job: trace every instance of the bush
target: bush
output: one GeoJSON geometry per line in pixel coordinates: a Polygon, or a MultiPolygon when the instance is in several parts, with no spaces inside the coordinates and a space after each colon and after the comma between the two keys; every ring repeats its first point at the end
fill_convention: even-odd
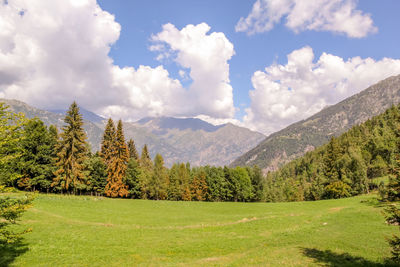
{"type": "Polygon", "coordinates": [[[32,194],[27,195],[20,197],[0,196],[0,244],[6,244],[13,243],[20,240],[21,236],[26,233],[31,231],[31,229],[26,229],[22,231],[18,232],[13,231],[10,227],[11,225],[15,225],[22,214],[24,212],[30,207],[34,197],[32,194]]]}

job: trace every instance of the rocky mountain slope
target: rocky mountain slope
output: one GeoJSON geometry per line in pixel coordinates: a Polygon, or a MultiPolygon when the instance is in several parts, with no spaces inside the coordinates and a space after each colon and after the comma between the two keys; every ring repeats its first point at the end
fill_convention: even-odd
{"type": "Polygon", "coordinates": [[[143,119],[135,123],[125,123],[125,128],[126,136],[132,136],[137,144],[141,145],[147,143],[149,146],[150,151],[161,153],[168,164],[179,161],[184,162],[190,162],[193,166],[206,165],[227,165],[240,155],[242,151],[247,151],[266,137],[259,133],[251,131],[247,128],[239,127],[229,123],[221,125],[215,126],[199,119],[188,118],[184,119],[165,117],[160,118],[149,118],[143,119]]]}
{"type": "Polygon", "coordinates": [[[349,129],[354,125],[359,124],[374,116],[383,112],[392,105],[400,103],[400,75],[385,79],[376,84],[353,96],[346,99],[335,105],[327,107],[321,111],[307,119],[293,124],[282,130],[270,135],[254,148],[238,158],[230,164],[231,166],[258,165],[266,171],[275,170],[281,165],[292,160],[321,145],[328,142],[332,136],[337,136],[349,129]]]}
{"type": "MultiPolygon", "coordinates": [[[[144,144],[148,145],[152,158],[157,152],[163,156],[167,166],[171,166],[175,162],[190,162],[193,166],[206,165],[214,165],[221,166],[229,164],[233,160],[253,147],[266,137],[262,134],[231,124],[225,124],[216,126],[199,119],[190,118],[182,119],[166,117],[161,117],[157,118],[145,118],[136,122],[124,122],[125,139],[133,138],[140,153],[144,144]]],[[[64,123],[64,111],[60,110],[56,110],[52,112],[38,109],[16,100],[0,99],[0,102],[6,102],[12,111],[25,113],[28,118],[37,117],[44,121],[47,125],[54,124],[60,129],[64,123]]],[[[87,110],[80,108],[84,118],[84,127],[93,151],[99,150],[105,124],[106,121],[99,116],[87,110]]]]}

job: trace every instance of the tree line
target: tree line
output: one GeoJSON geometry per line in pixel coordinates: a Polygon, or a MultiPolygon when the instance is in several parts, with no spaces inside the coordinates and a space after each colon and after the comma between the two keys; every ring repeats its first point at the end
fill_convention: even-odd
{"type": "Polygon", "coordinates": [[[394,171],[398,164],[396,158],[399,153],[400,129],[400,106],[394,106],[382,114],[352,128],[338,137],[332,137],[330,142],[281,167],[278,171],[270,172],[264,176],[258,167],[238,167],[234,168],[209,166],[191,167],[189,163],[176,163],[170,168],[165,167],[163,158],[159,153],[152,160],[146,144],[139,155],[133,139],[125,140],[122,121],[115,123],[110,118],[105,126],[100,152],[91,153],[83,127],[83,120],[75,101],[70,107],[65,118],[65,124],[59,134],[55,126],[47,126],[37,118],[28,120],[24,119],[22,115],[9,112],[4,105],[0,105],[0,185],[12,186],[22,190],[76,194],[86,194],[133,198],[162,200],[229,201],[265,201],[269,202],[313,200],[347,197],[364,193],[384,186],[375,182],[373,178],[387,176],[392,180],[394,171]]]}
{"type": "Polygon", "coordinates": [[[68,110],[64,120],[65,124],[59,133],[55,126],[47,126],[37,118],[26,120],[22,114],[16,114],[9,112],[4,104],[0,104],[0,116],[1,120],[0,131],[0,150],[0,184],[17,188],[21,190],[60,193],[101,195],[109,197],[119,197],[164,200],[207,201],[261,201],[263,196],[263,176],[261,170],[257,167],[236,168],[205,166],[199,167],[191,167],[189,163],[176,163],[170,168],[165,167],[163,158],[159,153],[152,160],[146,144],[139,155],[133,139],[125,140],[122,120],[118,121],[116,125],[110,117],[104,131],[100,152],[92,153],[86,140],[86,135],[83,129],[83,118],[75,101],[68,110]]]}

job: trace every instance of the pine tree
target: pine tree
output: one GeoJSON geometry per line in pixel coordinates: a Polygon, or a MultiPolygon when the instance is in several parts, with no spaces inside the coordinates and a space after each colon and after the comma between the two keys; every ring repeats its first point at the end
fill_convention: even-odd
{"type": "Polygon", "coordinates": [[[107,171],[108,175],[107,184],[105,188],[105,192],[107,196],[114,197],[127,197],[129,193],[127,189],[127,185],[125,184],[127,164],[128,160],[128,149],[124,138],[122,122],[120,119],[118,123],[114,144],[111,147],[111,156],[107,165],[107,171]]]}
{"type": "Polygon", "coordinates": [[[107,167],[102,159],[99,154],[99,152],[96,153],[90,156],[86,162],[88,175],[88,182],[90,189],[90,191],[96,195],[102,195],[104,194],[104,190],[107,183],[106,181],[107,179],[107,167]]]}
{"type": "Polygon", "coordinates": [[[47,128],[41,120],[36,118],[28,121],[24,129],[24,135],[25,137],[21,142],[23,153],[19,162],[19,168],[22,176],[18,183],[19,187],[27,189],[46,191],[49,189],[53,178],[53,174],[55,170],[53,166],[54,147],[52,147],[54,141],[52,136],[47,129],[47,128]]]}
{"type": "Polygon", "coordinates": [[[179,166],[178,173],[178,177],[180,185],[180,189],[181,199],[185,201],[189,201],[193,198],[192,197],[190,189],[190,169],[186,168],[191,166],[187,165],[183,164],[185,163],[181,163],[179,166]]]}
{"type": "Polygon", "coordinates": [[[110,161],[114,152],[115,147],[114,147],[116,135],[115,127],[113,121],[110,117],[105,128],[102,141],[100,154],[105,164],[108,165],[110,164],[110,161]]]}
{"type": "Polygon", "coordinates": [[[126,183],[128,186],[129,193],[132,199],[133,198],[141,198],[141,191],[140,178],[142,175],[142,170],[139,165],[138,161],[133,158],[130,158],[128,162],[126,174],[126,183]]]}
{"type": "Polygon", "coordinates": [[[136,160],[137,161],[139,160],[139,156],[133,139],[130,139],[128,142],[128,148],[129,154],[129,158],[132,158],[136,160]]]}
{"type": "Polygon", "coordinates": [[[149,182],[149,189],[150,197],[154,199],[159,200],[166,199],[167,197],[167,191],[169,180],[167,172],[165,167],[164,166],[164,161],[161,155],[157,154],[154,160],[154,165],[153,172],[151,178],[149,182]]]}
{"type": "Polygon", "coordinates": [[[202,170],[200,170],[195,173],[192,181],[190,186],[192,198],[193,200],[202,201],[206,199],[206,195],[208,188],[206,180],[206,173],[202,170]]]}
{"type": "Polygon", "coordinates": [[[152,176],[153,168],[153,163],[150,157],[150,155],[146,144],[145,144],[142,150],[140,162],[140,166],[142,170],[139,179],[140,177],[139,182],[141,190],[141,198],[146,199],[148,198],[150,193],[149,190],[150,181],[152,176]]]}
{"type": "Polygon", "coordinates": [[[146,169],[149,170],[151,170],[153,166],[153,165],[148,149],[147,144],[145,144],[142,150],[140,161],[141,166],[146,169]]]}
{"type": "Polygon", "coordinates": [[[339,150],[338,143],[336,138],[332,137],[327,147],[327,150],[324,159],[324,173],[327,178],[328,178],[329,182],[334,182],[338,180],[339,180],[339,174],[336,166],[339,155],[339,150]]]}
{"type": "Polygon", "coordinates": [[[73,102],[68,111],[64,120],[66,124],[62,129],[63,131],[60,136],[61,138],[58,145],[58,151],[56,161],[57,170],[52,185],[59,187],[61,191],[65,190],[69,193],[72,189],[75,194],[85,186],[85,176],[83,172],[83,163],[86,159],[87,149],[86,135],[83,129],[83,121],[82,116],[79,112],[79,108],[75,102],[73,102]]]}
{"type": "Polygon", "coordinates": [[[179,170],[180,166],[178,163],[174,163],[169,172],[169,177],[168,194],[168,199],[171,200],[181,200],[180,187],[179,170]]]}

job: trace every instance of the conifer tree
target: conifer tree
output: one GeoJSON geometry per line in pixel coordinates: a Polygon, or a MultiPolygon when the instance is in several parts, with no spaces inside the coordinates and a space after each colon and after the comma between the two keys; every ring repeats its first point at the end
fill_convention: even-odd
{"type": "Polygon", "coordinates": [[[168,199],[171,200],[181,200],[180,187],[179,170],[180,166],[178,163],[174,163],[169,172],[169,177],[168,194],[168,199]]]}
{"type": "Polygon", "coordinates": [[[327,150],[324,159],[324,173],[327,178],[328,178],[329,182],[334,182],[338,180],[339,180],[339,175],[336,164],[339,156],[339,150],[338,143],[336,138],[332,137],[327,147],[327,150]]]}
{"type": "Polygon", "coordinates": [[[26,189],[46,191],[49,189],[53,178],[54,168],[53,160],[54,154],[52,146],[55,140],[53,138],[42,121],[36,118],[28,121],[24,129],[24,138],[20,143],[22,147],[23,151],[21,158],[18,165],[22,176],[18,183],[19,187],[26,189]]]}
{"type": "Polygon", "coordinates": [[[129,154],[129,158],[132,158],[136,160],[137,161],[139,160],[139,156],[133,139],[130,139],[128,142],[128,148],[129,154]]]}
{"type": "Polygon", "coordinates": [[[164,161],[161,155],[157,154],[154,160],[154,167],[150,182],[149,183],[149,189],[150,197],[154,199],[159,200],[166,199],[167,197],[167,193],[168,183],[169,181],[167,172],[165,167],[164,166],[164,161]]]}
{"type": "Polygon", "coordinates": [[[140,166],[142,170],[139,179],[140,177],[139,182],[141,190],[141,198],[146,199],[148,198],[150,193],[149,190],[150,181],[152,176],[153,168],[153,163],[150,157],[150,155],[146,144],[145,144],[142,150],[140,162],[140,166]]]}
{"type": "Polygon", "coordinates": [[[116,135],[115,126],[113,121],[110,117],[105,128],[102,141],[100,154],[103,159],[104,163],[108,165],[110,164],[110,161],[114,153],[115,145],[115,141],[116,135]]]}
{"type": "Polygon", "coordinates": [[[142,167],[148,170],[151,170],[153,166],[153,165],[148,149],[147,144],[145,144],[142,150],[140,162],[142,167]]]}
{"type": "Polygon", "coordinates": [[[202,201],[206,199],[206,195],[208,188],[206,180],[206,174],[202,169],[194,174],[193,180],[192,180],[190,188],[191,188],[191,192],[192,198],[193,200],[202,201]]]}
{"type": "Polygon", "coordinates": [[[128,149],[124,138],[122,122],[120,119],[118,123],[114,144],[111,147],[111,156],[107,167],[107,171],[108,175],[107,184],[105,188],[105,192],[107,196],[114,197],[127,197],[129,193],[127,189],[127,185],[125,183],[125,176],[127,167],[128,157],[128,149]]]}
{"type": "Polygon", "coordinates": [[[142,170],[139,165],[138,161],[133,158],[130,158],[128,162],[126,174],[126,183],[128,186],[128,190],[131,197],[132,198],[141,198],[141,191],[140,178],[142,175],[142,170]]]}
{"type": "Polygon", "coordinates": [[[79,108],[74,100],[69,109],[64,120],[66,124],[62,129],[63,131],[60,136],[60,140],[58,144],[58,151],[56,161],[57,170],[52,185],[59,187],[62,191],[65,190],[69,192],[72,190],[76,194],[78,189],[79,190],[83,189],[85,184],[85,176],[83,172],[83,163],[86,159],[87,149],[86,135],[83,129],[83,121],[82,116],[79,112],[79,108]]]}
{"type": "Polygon", "coordinates": [[[192,197],[190,189],[190,169],[186,168],[191,166],[187,165],[183,164],[185,163],[181,163],[179,166],[178,173],[178,177],[180,184],[180,189],[181,199],[185,201],[190,201],[192,197]]]}
{"type": "Polygon", "coordinates": [[[96,153],[90,156],[86,162],[86,167],[88,175],[88,182],[90,191],[96,195],[102,195],[104,192],[105,187],[107,183],[107,167],[104,162],[102,158],[100,157],[99,152],[96,152],[96,153]]]}

